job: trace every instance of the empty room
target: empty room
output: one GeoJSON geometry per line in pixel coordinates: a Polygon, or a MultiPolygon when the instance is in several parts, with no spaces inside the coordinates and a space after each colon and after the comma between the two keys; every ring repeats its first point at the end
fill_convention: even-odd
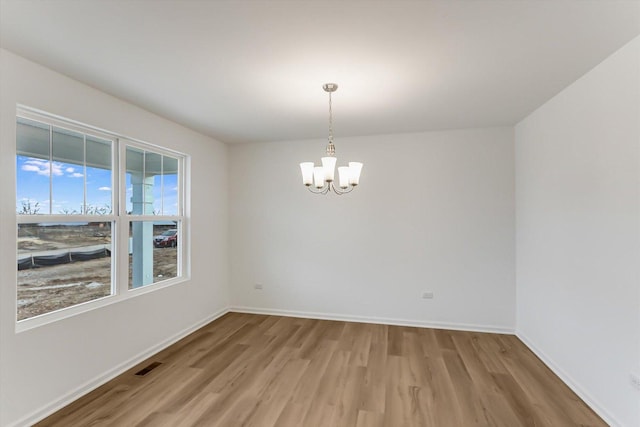
{"type": "Polygon", "coordinates": [[[640,426],[640,0],[210,1],[0,0],[0,426],[222,426],[297,427],[640,426]]]}

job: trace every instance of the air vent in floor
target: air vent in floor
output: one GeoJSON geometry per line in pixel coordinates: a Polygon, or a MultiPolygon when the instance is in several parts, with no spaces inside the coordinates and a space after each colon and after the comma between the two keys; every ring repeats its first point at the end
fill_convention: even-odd
{"type": "Polygon", "coordinates": [[[137,372],[137,373],[134,374],[138,376],[143,376],[147,374],[154,369],[160,365],[161,365],[161,362],[154,362],[137,372]]]}

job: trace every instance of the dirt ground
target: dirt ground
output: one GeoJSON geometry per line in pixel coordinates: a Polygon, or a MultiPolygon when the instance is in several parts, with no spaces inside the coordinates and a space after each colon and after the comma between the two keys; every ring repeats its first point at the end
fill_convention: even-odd
{"type": "MultiPolygon", "coordinates": [[[[58,265],[21,270],[17,272],[18,280],[18,293],[17,297],[18,309],[18,320],[20,320],[111,295],[111,257],[103,258],[58,265]]],[[[177,276],[177,248],[154,248],[154,283],[177,276]]],[[[37,248],[43,251],[42,244],[37,248]]],[[[86,237],[81,241],[86,244],[86,237]]],[[[102,237],[96,236],[96,240],[102,237]]],[[[55,248],[59,248],[58,242],[55,248]]]]}
{"type": "Polygon", "coordinates": [[[77,227],[51,226],[38,226],[38,224],[21,224],[18,230],[18,253],[44,251],[74,247],[109,244],[111,240],[111,236],[110,223],[98,223],[90,225],[77,227]]]}

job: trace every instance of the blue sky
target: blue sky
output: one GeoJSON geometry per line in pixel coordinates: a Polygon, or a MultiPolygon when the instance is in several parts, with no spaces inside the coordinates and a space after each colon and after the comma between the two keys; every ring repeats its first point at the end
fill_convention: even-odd
{"type": "MultiPolygon", "coordinates": [[[[38,202],[40,214],[49,214],[50,205],[50,178],[51,176],[52,201],[51,214],[76,213],[81,213],[84,195],[85,176],[86,174],[86,188],[87,206],[111,209],[112,181],[111,170],[89,167],[81,165],[46,160],[18,155],[16,160],[17,180],[17,199],[16,208],[18,213],[22,208],[22,203],[30,201],[33,207],[38,202]]],[[[177,214],[177,175],[164,175],[164,187],[161,186],[162,179],[160,175],[154,178],[153,194],[154,198],[154,211],[159,213],[163,205],[165,215],[177,214]],[[164,188],[164,201],[162,197],[162,188],[164,188]]],[[[129,174],[127,174],[126,190],[127,210],[130,211],[131,184],[129,174]]]]}

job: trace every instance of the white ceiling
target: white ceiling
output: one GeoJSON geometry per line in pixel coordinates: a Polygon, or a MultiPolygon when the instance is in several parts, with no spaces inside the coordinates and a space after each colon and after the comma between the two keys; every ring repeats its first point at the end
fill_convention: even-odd
{"type": "Polygon", "coordinates": [[[327,94],[320,88],[324,82],[337,82],[340,87],[333,97],[335,137],[505,125],[514,124],[640,33],[640,2],[607,0],[437,1],[137,1],[0,0],[0,46],[134,104],[226,142],[254,142],[324,137],[327,133],[327,94]]]}

